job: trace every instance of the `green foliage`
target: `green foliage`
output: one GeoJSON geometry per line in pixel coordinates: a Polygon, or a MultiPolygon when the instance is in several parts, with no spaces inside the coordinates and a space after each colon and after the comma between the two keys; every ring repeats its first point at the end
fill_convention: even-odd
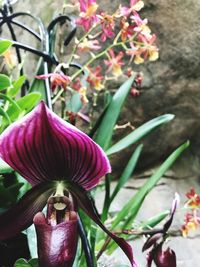
{"type": "Polygon", "coordinates": [[[41,98],[41,94],[36,92],[32,92],[34,93],[29,93],[29,94],[17,100],[17,103],[23,112],[25,112],[25,114],[29,112],[29,111],[34,108],[33,107],[37,105],[41,98]]]}
{"type": "Polygon", "coordinates": [[[111,139],[113,134],[113,130],[120,113],[122,107],[127,96],[129,92],[135,77],[131,77],[120,87],[114,95],[106,111],[97,131],[96,137],[93,139],[105,150],[109,147],[111,139]]]}
{"type": "Polygon", "coordinates": [[[0,174],[1,174],[8,173],[6,174],[13,172],[12,168],[5,162],[0,158],[0,174]]]}
{"type": "Polygon", "coordinates": [[[26,79],[25,75],[18,78],[18,79],[12,82],[10,78],[6,75],[0,74],[0,89],[4,90],[6,92],[0,93],[0,99],[2,100],[0,103],[0,132],[1,132],[9,125],[13,122],[19,119],[25,115],[28,112],[38,103],[41,98],[41,94],[36,92],[27,94],[26,96],[19,98],[18,97],[20,90],[24,83],[26,79]],[[5,82],[1,82],[2,79],[5,82]]]}
{"type": "Polygon", "coordinates": [[[106,149],[106,153],[108,156],[120,151],[135,143],[141,139],[143,137],[159,126],[163,124],[167,123],[173,119],[174,117],[174,115],[170,114],[166,114],[161,116],[160,116],[151,120],[144,124],[122,139],[112,146],[107,150],[106,149]]]}
{"type": "Polygon", "coordinates": [[[165,161],[159,168],[147,181],[142,187],[128,202],[123,208],[117,215],[112,224],[112,229],[116,228],[114,227],[119,227],[119,224],[126,218],[124,223],[123,224],[122,229],[128,228],[132,225],[133,221],[139,210],[147,194],[149,193],[162,177],[165,173],[172,165],[175,161],[181,154],[189,145],[189,142],[186,142],[174,151],[165,161]]]}
{"type": "Polygon", "coordinates": [[[14,98],[12,97],[16,97],[17,94],[20,93],[20,90],[22,86],[26,80],[26,76],[22,75],[24,76],[20,76],[17,80],[13,81],[12,86],[8,88],[7,92],[7,96],[14,98]]]}
{"type": "MultiPolygon", "coordinates": [[[[175,150],[164,162],[158,169],[145,183],[138,191],[123,207],[117,214],[115,218],[113,219],[111,228],[114,230],[115,229],[129,229],[133,227],[134,220],[143,203],[145,198],[147,195],[154,187],[159,181],[165,173],[172,165],[176,160],[189,145],[188,141],[182,145],[175,150]]],[[[116,245],[112,242],[110,246],[109,247],[109,251],[111,254],[116,247],[116,245]]],[[[159,220],[156,221],[159,222],[159,220]]]]}
{"type": "Polygon", "coordinates": [[[142,151],[143,145],[139,145],[133,153],[129,161],[122,174],[117,183],[116,187],[115,187],[113,192],[110,198],[110,203],[112,202],[120,190],[125,184],[133,173],[137,163],[140,155],[142,151]]]}
{"type": "Polygon", "coordinates": [[[12,46],[12,42],[8,40],[0,40],[0,55],[2,55],[12,46]]]}
{"type": "MultiPolygon", "coordinates": [[[[0,176],[0,208],[3,209],[7,208],[14,204],[17,200],[18,199],[19,191],[23,184],[24,183],[19,183],[17,179],[16,175],[13,171],[11,174],[11,172],[9,173],[5,173],[0,176]]],[[[5,169],[2,170],[5,172],[5,169]]]]}
{"type": "Polygon", "coordinates": [[[38,260],[36,259],[32,259],[29,261],[28,261],[24,259],[19,259],[15,262],[14,267],[39,267],[38,260]]]}
{"type": "Polygon", "coordinates": [[[11,82],[10,78],[6,75],[2,74],[0,74],[0,91],[7,89],[10,85],[11,87],[11,82]]]}

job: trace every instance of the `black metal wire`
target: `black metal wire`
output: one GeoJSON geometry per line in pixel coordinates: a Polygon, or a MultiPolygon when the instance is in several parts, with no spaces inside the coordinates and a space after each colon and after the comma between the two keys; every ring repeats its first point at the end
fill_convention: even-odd
{"type": "Polygon", "coordinates": [[[17,21],[13,20],[11,20],[11,23],[16,25],[20,27],[30,33],[40,41],[41,41],[41,36],[35,31],[23,24],[17,21]]]}

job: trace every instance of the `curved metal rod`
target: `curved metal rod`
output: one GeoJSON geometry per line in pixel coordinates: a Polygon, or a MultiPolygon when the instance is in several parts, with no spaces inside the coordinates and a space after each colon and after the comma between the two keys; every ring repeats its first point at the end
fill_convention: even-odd
{"type": "Polygon", "coordinates": [[[72,29],[68,36],[66,38],[64,42],[64,45],[67,46],[71,41],[75,35],[77,30],[77,28],[73,28],[75,29],[72,29]]]}
{"type": "MultiPolygon", "coordinates": [[[[9,20],[8,20],[6,24],[7,24],[9,30],[12,38],[14,41],[18,41],[17,40],[15,33],[11,24],[9,20]]],[[[19,65],[22,61],[21,54],[19,48],[17,47],[15,47],[17,57],[19,65]]],[[[1,13],[4,19],[6,20],[7,16],[6,11],[4,10],[0,10],[1,13]]],[[[24,96],[25,94],[26,89],[25,86],[22,86],[22,88],[21,95],[24,96]]],[[[23,75],[24,71],[23,73],[23,68],[21,68],[20,71],[20,75],[23,75]]]]}
{"type": "MultiPolygon", "coordinates": [[[[76,62],[73,62],[68,65],[71,67],[73,67],[79,69],[79,70],[83,68],[82,67],[82,65],[76,62]]],[[[85,75],[85,74],[84,70],[82,70],[82,74],[85,75]]]]}
{"type": "Polygon", "coordinates": [[[72,27],[72,29],[68,35],[65,39],[64,41],[64,45],[67,46],[71,41],[75,35],[76,33],[77,28],[74,22],[74,21],[75,20],[70,17],[66,15],[61,15],[57,17],[48,25],[47,30],[49,34],[50,37],[51,35],[51,33],[56,25],[58,24],[56,23],[61,23],[67,20],[69,21],[72,27]]]}
{"type": "MultiPolygon", "coordinates": [[[[18,12],[13,14],[12,14],[6,17],[4,17],[4,18],[0,23],[0,27],[2,27],[2,25],[8,21],[10,21],[10,22],[15,18],[21,16],[28,16],[32,18],[34,20],[35,20],[38,25],[41,38],[41,41],[43,41],[45,40],[46,36],[46,31],[44,26],[41,20],[41,19],[38,18],[31,14],[27,12],[18,12]]],[[[42,44],[42,48],[46,48],[46,44],[44,44],[44,42],[42,44]]]]}
{"type": "MultiPolygon", "coordinates": [[[[13,46],[30,52],[38,56],[42,57],[45,61],[46,62],[48,62],[52,64],[57,65],[58,63],[55,59],[49,56],[50,55],[46,53],[31,47],[30,46],[21,44],[20,42],[12,41],[13,46]]],[[[4,40],[2,39],[0,38],[0,40],[4,40]]]]}
{"type": "Polygon", "coordinates": [[[11,23],[16,25],[22,28],[33,35],[35,37],[40,41],[41,41],[41,36],[35,31],[21,23],[17,21],[13,20],[11,20],[11,23]]]}
{"type": "Polygon", "coordinates": [[[70,22],[71,22],[71,18],[69,16],[65,15],[61,15],[57,17],[51,21],[47,28],[48,33],[50,33],[56,25],[57,23],[67,20],[70,22]]]}

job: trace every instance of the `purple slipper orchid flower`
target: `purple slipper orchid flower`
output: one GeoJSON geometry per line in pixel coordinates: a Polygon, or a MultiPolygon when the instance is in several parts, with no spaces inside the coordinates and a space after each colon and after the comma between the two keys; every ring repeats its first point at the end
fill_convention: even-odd
{"type": "Polygon", "coordinates": [[[45,106],[44,102],[40,102],[38,106],[31,112],[20,120],[14,123],[7,128],[0,137],[0,157],[29,182],[33,186],[19,201],[16,205],[4,213],[0,215],[0,240],[4,240],[12,237],[29,226],[34,222],[38,239],[38,246],[39,264],[43,267],[71,266],[76,252],[77,242],[77,208],[79,207],[111,237],[122,249],[130,260],[132,267],[137,266],[133,258],[132,249],[130,245],[122,238],[118,237],[109,231],[101,222],[93,202],[87,192],[98,184],[102,176],[111,171],[110,163],[102,149],[91,139],[85,134],[70,124],[63,120],[45,106]],[[41,212],[47,203],[47,219],[41,212]]]}

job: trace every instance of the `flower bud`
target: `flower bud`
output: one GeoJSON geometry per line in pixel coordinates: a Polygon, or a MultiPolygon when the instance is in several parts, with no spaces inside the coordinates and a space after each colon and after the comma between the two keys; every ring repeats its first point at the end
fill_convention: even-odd
{"type": "Polygon", "coordinates": [[[176,267],[176,256],[174,251],[169,248],[167,248],[164,252],[162,249],[162,245],[161,245],[157,247],[154,252],[153,259],[157,267],[176,267]]]}

